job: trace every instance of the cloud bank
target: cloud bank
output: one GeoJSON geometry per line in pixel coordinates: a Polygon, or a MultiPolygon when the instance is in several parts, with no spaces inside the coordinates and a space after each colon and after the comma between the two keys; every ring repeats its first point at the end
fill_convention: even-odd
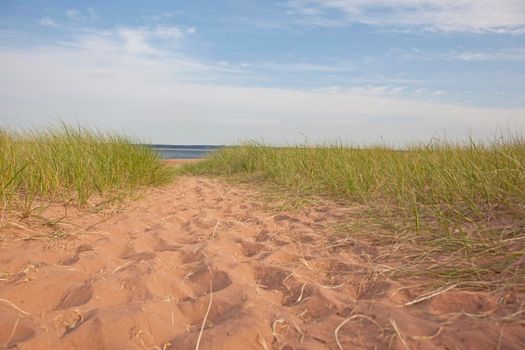
{"type": "Polygon", "coordinates": [[[404,94],[403,89],[383,87],[361,87],[329,89],[298,89],[270,87],[243,86],[242,82],[253,73],[245,67],[234,67],[218,62],[206,62],[175,51],[167,52],[154,44],[157,40],[164,40],[175,45],[196,30],[173,27],[120,27],[113,30],[84,32],[73,40],[64,43],[39,47],[0,47],[0,126],[26,126],[47,124],[60,118],[64,121],[123,131],[158,143],[217,144],[229,144],[248,139],[262,139],[269,142],[302,142],[304,133],[314,142],[340,140],[361,143],[378,142],[382,139],[394,143],[422,140],[445,133],[452,136],[465,136],[468,131],[475,135],[492,136],[500,130],[510,128],[517,133],[525,131],[525,108],[479,108],[470,106],[441,103],[425,98],[404,94]]]}
{"type": "Polygon", "coordinates": [[[481,33],[486,32],[520,34],[525,33],[525,2],[520,0],[383,0],[290,0],[289,7],[313,25],[343,25],[355,23],[378,26],[411,26],[433,31],[450,32],[470,32],[481,33]]]}

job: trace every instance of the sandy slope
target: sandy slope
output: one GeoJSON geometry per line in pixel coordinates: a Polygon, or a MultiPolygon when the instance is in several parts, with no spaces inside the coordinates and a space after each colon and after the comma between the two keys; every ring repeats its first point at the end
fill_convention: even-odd
{"type": "MultiPolygon", "coordinates": [[[[334,205],[311,207],[292,213],[267,211],[253,190],[203,178],[182,178],[172,186],[149,193],[142,199],[129,203],[118,213],[91,213],[68,211],[71,224],[26,227],[24,222],[2,228],[0,251],[0,313],[0,347],[30,349],[194,349],[208,308],[211,303],[200,342],[200,349],[389,349],[421,348],[426,349],[525,349],[525,326],[495,322],[492,316],[517,309],[515,304],[501,305],[492,295],[452,290],[411,306],[402,306],[418,297],[418,291],[392,281],[371,279],[371,269],[385,266],[371,264],[379,250],[362,242],[338,238],[330,232],[330,225],[348,213],[348,209],[334,205]],[[55,236],[42,238],[41,233],[55,236]]],[[[64,209],[54,208],[47,211],[47,217],[61,217],[64,209]]]]}

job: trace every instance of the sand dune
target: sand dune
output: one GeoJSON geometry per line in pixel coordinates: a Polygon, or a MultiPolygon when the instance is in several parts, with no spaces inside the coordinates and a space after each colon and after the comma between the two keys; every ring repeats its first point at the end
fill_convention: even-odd
{"type": "MultiPolygon", "coordinates": [[[[346,216],[349,209],[335,204],[316,205],[299,210],[278,212],[268,209],[255,190],[210,179],[187,177],[166,188],[151,191],[139,200],[126,202],[119,211],[68,210],[68,221],[47,221],[46,225],[9,222],[1,229],[0,262],[0,347],[26,349],[195,349],[198,341],[201,349],[494,349],[525,349],[525,327],[515,323],[496,322],[493,316],[507,314],[518,308],[510,299],[504,305],[496,295],[452,289],[408,306],[422,294],[409,283],[373,278],[372,269],[388,268],[378,262],[379,249],[364,242],[339,237],[332,232],[332,225],[346,216]]],[[[44,214],[48,218],[60,218],[65,213],[63,207],[52,207],[44,214]]]]}

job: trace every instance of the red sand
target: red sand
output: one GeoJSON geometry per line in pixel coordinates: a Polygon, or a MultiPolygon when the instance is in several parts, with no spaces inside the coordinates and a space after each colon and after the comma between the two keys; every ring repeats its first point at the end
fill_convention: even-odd
{"type": "MultiPolygon", "coordinates": [[[[348,208],[331,205],[309,207],[296,212],[268,212],[253,190],[203,178],[180,178],[174,185],[148,193],[144,198],[126,204],[120,212],[92,213],[68,209],[69,222],[44,225],[8,222],[1,230],[0,261],[0,347],[25,349],[195,349],[203,323],[200,349],[517,349],[525,349],[525,327],[515,323],[495,322],[491,316],[510,312],[518,306],[514,304],[500,305],[495,296],[483,293],[451,290],[410,306],[403,305],[419,297],[419,293],[406,283],[371,278],[372,269],[384,269],[385,265],[369,263],[378,253],[378,248],[353,240],[337,240],[329,227],[348,213],[348,208]],[[55,235],[51,239],[41,234],[55,235]]],[[[64,213],[63,207],[48,209],[46,217],[61,217],[64,213]]]]}

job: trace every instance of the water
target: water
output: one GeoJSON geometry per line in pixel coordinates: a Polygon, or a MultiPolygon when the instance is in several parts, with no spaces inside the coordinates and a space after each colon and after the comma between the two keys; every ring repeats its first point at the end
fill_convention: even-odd
{"type": "Polygon", "coordinates": [[[197,145],[150,145],[154,150],[158,152],[163,159],[197,159],[206,157],[215,151],[221,148],[223,146],[197,145]]]}

